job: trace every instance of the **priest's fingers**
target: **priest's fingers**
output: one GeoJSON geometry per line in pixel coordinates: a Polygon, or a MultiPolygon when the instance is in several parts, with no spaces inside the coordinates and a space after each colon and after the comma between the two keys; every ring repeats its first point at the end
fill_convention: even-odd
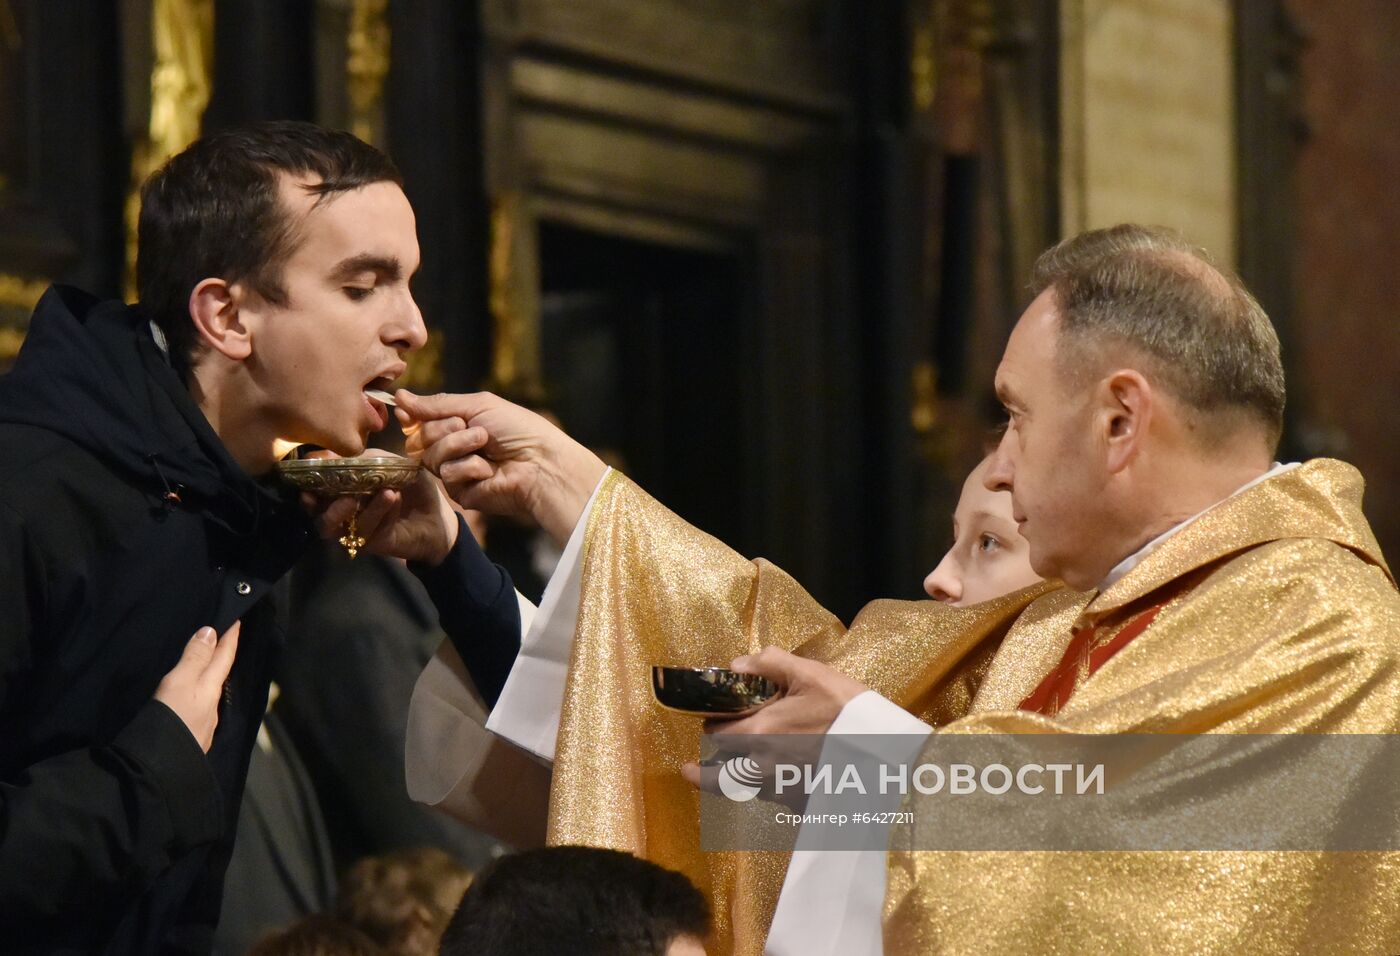
{"type": "Polygon", "coordinates": [[[716,727],[711,733],[752,735],[768,739],[754,742],[751,746],[755,753],[786,753],[800,742],[795,738],[791,741],[782,739],[791,735],[825,735],[840,709],[823,694],[796,694],[776,699],[753,714],[716,727]]]}
{"type": "Polygon", "coordinates": [[[684,779],[697,789],[711,793],[720,793],[719,779],[722,763],[703,763],[689,762],[681,766],[681,774],[684,779]]]}
{"type": "Polygon", "coordinates": [[[477,427],[452,433],[426,449],[422,458],[423,464],[442,479],[454,498],[462,485],[491,477],[495,472],[495,466],[479,454],[480,450],[490,438],[484,429],[477,427]]]}
{"type": "Polygon", "coordinates": [[[478,426],[450,432],[424,448],[422,459],[424,466],[437,473],[446,462],[476,454],[489,442],[489,436],[485,429],[478,426]]]}
{"type": "Polygon", "coordinates": [[[794,732],[788,724],[784,710],[780,710],[776,715],[769,712],[779,701],[773,701],[755,713],[745,717],[734,719],[710,719],[705,722],[705,732],[718,735],[763,735],[794,732]]]}
{"type": "Polygon", "coordinates": [[[446,419],[433,420],[420,424],[414,424],[411,432],[406,434],[405,446],[410,455],[417,456],[450,434],[467,429],[467,424],[462,418],[454,416],[446,419]]]}
{"type": "Polygon", "coordinates": [[[443,393],[421,396],[400,389],[395,394],[396,406],[417,422],[427,422],[456,416],[469,422],[474,416],[491,408],[504,404],[503,400],[488,392],[468,393],[443,393]]]}
{"type": "Polygon", "coordinates": [[[731,663],[732,669],[769,678],[785,688],[791,687],[798,682],[803,671],[803,665],[815,664],[774,646],[769,646],[762,649],[759,653],[740,656],[731,663]]]}
{"type": "MultiPolygon", "coordinates": [[[[806,699],[819,717],[823,716],[828,726],[848,702],[866,691],[867,687],[824,663],[801,657],[771,646],[754,655],[743,656],[732,661],[733,669],[770,678],[783,687],[784,699],[806,699]]],[[[826,732],[814,724],[793,732],[826,732]]]]}
{"type": "Polygon", "coordinates": [[[440,469],[444,483],[451,482],[458,487],[468,483],[484,481],[496,474],[496,465],[484,456],[472,455],[445,462],[440,469]]]}

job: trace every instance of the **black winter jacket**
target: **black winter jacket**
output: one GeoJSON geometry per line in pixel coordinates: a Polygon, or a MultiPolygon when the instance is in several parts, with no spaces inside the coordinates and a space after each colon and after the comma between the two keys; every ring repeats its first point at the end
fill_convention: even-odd
{"type": "MultiPolygon", "coordinates": [[[[72,288],[54,287],[40,301],[13,371],[0,379],[0,942],[5,952],[80,953],[208,953],[250,754],[265,706],[275,653],[286,637],[273,587],[312,541],[312,528],[287,490],[249,478],[234,462],[157,346],[140,308],[97,300],[72,288]],[[178,716],[151,697],[197,627],[209,624],[221,632],[242,618],[242,634],[211,750],[206,756],[178,716]]],[[[473,675],[489,697],[497,695],[519,642],[519,615],[511,583],[464,534],[448,563],[421,575],[473,675]]]]}

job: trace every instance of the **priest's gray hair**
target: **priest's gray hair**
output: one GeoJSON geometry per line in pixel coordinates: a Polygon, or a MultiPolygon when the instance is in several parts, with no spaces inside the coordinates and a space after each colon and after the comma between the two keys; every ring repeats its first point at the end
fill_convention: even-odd
{"type": "Polygon", "coordinates": [[[1128,346],[1142,362],[1141,373],[1165,387],[1191,411],[1207,446],[1226,440],[1247,420],[1263,427],[1271,447],[1277,445],[1283,426],[1285,383],[1278,336],[1267,315],[1238,277],[1177,233],[1164,228],[1125,224],[1078,234],[1043,252],[1034,266],[1031,289],[1037,295],[1052,287],[1059,318],[1056,361],[1064,378],[1079,385],[1106,372],[1109,362],[1123,363],[1122,345],[1128,346]]]}

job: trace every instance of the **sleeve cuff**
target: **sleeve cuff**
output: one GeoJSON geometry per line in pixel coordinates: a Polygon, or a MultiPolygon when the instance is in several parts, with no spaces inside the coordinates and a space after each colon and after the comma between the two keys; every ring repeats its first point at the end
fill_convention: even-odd
{"type": "Polygon", "coordinates": [[[907,763],[918,756],[933,728],[874,691],[866,691],[847,703],[829,729],[823,747],[822,760],[833,764],[872,760],[880,763],[895,764],[907,763]]]}
{"type": "Polygon", "coordinates": [[[458,534],[456,544],[440,564],[435,566],[415,561],[408,562],[408,567],[422,582],[442,614],[459,608],[468,612],[493,606],[511,582],[505,571],[490,561],[480,548],[462,516],[457,514],[458,534]]]}
{"type": "Polygon", "coordinates": [[[849,701],[838,715],[827,733],[836,735],[863,734],[913,735],[926,736],[934,729],[873,690],[868,690],[849,701]]]}
{"type": "Polygon", "coordinates": [[[193,847],[214,841],[222,835],[224,826],[222,793],[206,757],[194,736],[175,712],[159,700],[151,699],[114,739],[111,746],[150,771],[161,790],[172,826],[176,854],[193,847]]]}

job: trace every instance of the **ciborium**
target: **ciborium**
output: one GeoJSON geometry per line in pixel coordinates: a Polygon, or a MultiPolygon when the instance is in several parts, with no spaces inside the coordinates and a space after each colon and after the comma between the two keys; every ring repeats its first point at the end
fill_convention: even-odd
{"type": "Polygon", "coordinates": [[[680,713],[711,718],[737,718],[751,714],[779,695],[781,688],[774,681],[757,675],[741,673],[724,667],[692,667],[652,666],[652,684],[654,697],[661,706],[680,713]]]}
{"type": "Polygon", "coordinates": [[[358,458],[322,458],[287,460],[278,463],[277,468],[280,477],[301,490],[322,497],[354,497],[359,499],[339,541],[352,560],[367,541],[357,532],[357,517],[363,500],[382,490],[401,490],[417,479],[421,466],[417,460],[397,457],[362,457],[358,458]]]}

